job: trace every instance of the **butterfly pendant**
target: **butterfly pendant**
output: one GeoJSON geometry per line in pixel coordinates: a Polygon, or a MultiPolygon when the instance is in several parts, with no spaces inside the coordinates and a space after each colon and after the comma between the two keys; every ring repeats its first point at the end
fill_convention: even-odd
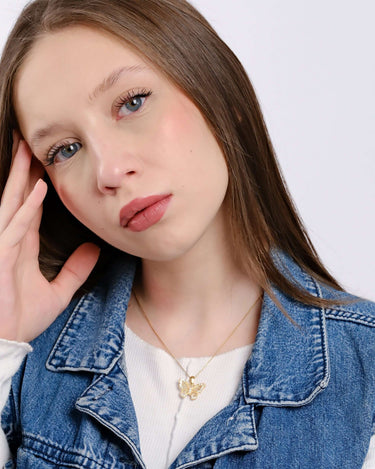
{"type": "Polygon", "coordinates": [[[187,380],[180,379],[178,382],[178,386],[180,391],[180,397],[182,398],[186,398],[184,397],[189,396],[191,400],[196,400],[205,387],[205,383],[201,383],[195,384],[195,378],[196,377],[192,376],[187,380]]]}

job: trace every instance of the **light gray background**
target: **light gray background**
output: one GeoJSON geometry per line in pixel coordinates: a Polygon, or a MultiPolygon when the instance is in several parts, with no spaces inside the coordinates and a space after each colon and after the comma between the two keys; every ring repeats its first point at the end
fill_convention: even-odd
{"type": "MultiPolygon", "coordinates": [[[[344,286],[353,292],[375,300],[375,217],[374,213],[375,191],[375,57],[373,49],[375,42],[375,5],[373,0],[283,0],[192,0],[193,4],[204,14],[245,65],[256,90],[289,188],[318,252],[329,269],[344,286]]],[[[14,20],[26,1],[22,0],[0,0],[0,50],[14,20]]]]}

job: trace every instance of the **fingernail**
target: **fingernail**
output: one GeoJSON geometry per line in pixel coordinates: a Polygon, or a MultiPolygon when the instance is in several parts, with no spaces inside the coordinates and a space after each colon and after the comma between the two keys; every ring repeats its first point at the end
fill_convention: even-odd
{"type": "Polygon", "coordinates": [[[38,187],[40,184],[45,183],[42,178],[39,178],[36,183],[34,187],[34,189],[38,187]]]}

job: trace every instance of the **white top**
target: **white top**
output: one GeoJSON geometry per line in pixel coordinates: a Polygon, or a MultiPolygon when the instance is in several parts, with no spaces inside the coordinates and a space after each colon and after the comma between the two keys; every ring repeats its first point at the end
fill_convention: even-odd
{"type": "MultiPolygon", "coordinates": [[[[228,404],[234,394],[251,346],[243,347],[219,356],[212,361],[204,372],[198,377],[197,382],[206,382],[206,387],[196,401],[192,401],[188,398],[179,400],[177,387],[162,380],[161,376],[177,379],[182,376],[177,365],[177,376],[173,369],[173,365],[169,365],[164,369],[164,364],[169,362],[165,352],[141,340],[126,327],[127,340],[126,345],[126,364],[131,365],[127,369],[132,396],[140,429],[140,438],[143,456],[147,469],[151,469],[155,467],[167,467],[168,462],[171,462],[204,422],[216,413],[221,408],[215,401],[225,395],[222,407],[228,404]],[[232,359],[229,367],[219,368],[219,373],[214,362],[225,364],[229,356],[238,358],[238,362],[235,367],[232,359]],[[161,454],[165,455],[165,465],[161,466],[153,465],[159,461],[161,454]],[[155,404],[150,413],[149,400],[155,402],[164,402],[164,406],[155,404]],[[173,395],[171,401],[162,398],[164,392],[173,395]],[[233,367],[237,370],[229,380],[233,367]],[[201,419],[201,424],[196,424],[196,418],[201,419]],[[129,358],[133,354],[133,361],[129,358]],[[196,405],[201,406],[199,411],[196,405]],[[188,415],[191,419],[185,420],[188,415]],[[141,361],[143,366],[138,366],[141,361]],[[176,407],[175,400],[179,403],[176,407]],[[169,435],[169,439],[164,437],[169,435]]],[[[11,378],[18,368],[26,354],[33,349],[27,344],[11,342],[0,339],[0,412],[2,411],[9,393],[11,378]]],[[[368,453],[362,469],[375,469],[375,435],[371,439],[368,453]]],[[[0,427],[0,469],[9,458],[9,449],[4,435],[0,427]]],[[[189,367],[189,372],[197,373],[197,368],[202,367],[206,359],[194,358],[192,359],[183,359],[183,365],[189,367]]]]}
{"type": "MultiPolygon", "coordinates": [[[[138,424],[142,457],[148,469],[167,469],[182,450],[202,426],[211,418],[230,403],[234,396],[240,382],[245,364],[251,352],[252,346],[248,345],[217,356],[213,359],[196,379],[196,384],[205,382],[206,386],[195,400],[191,400],[188,396],[182,399],[179,394],[178,383],[179,379],[187,379],[184,373],[173,358],[165,351],[149,344],[138,337],[126,325],[125,358],[125,364],[129,381],[130,389],[136,412],[138,424]]],[[[179,361],[190,375],[196,375],[211,357],[193,358],[180,358],[179,361]]]]}

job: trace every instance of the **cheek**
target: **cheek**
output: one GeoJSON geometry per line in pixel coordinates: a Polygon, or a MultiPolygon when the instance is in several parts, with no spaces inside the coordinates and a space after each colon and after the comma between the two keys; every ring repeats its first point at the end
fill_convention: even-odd
{"type": "Polygon", "coordinates": [[[75,205],[74,201],[78,198],[72,195],[70,190],[63,186],[59,186],[55,188],[57,192],[64,205],[70,210],[74,209],[75,205]]]}
{"type": "Polygon", "coordinates": [[[75,190],[67,184],[57,183],[51,177],[51,180],[58,195],[65,207],[77,218],[82,222],[84,222],[83,216],[84,212],[83,207],[85,204],[85,200],[82,194],[77,194],[77,185],[75,186],[75,190]]]}
{"type": "Polygon", "coordinates": [[[157,140],[163,147],[171,143],[184,147],[187,142],[193,142],[199,128],[202,125],[203,119],[199,111],[193,103],[181,93],[177,93],[164,100],[162,106],[159,106],[157,116],[153,116],[151,125],[154,131],[152,137],[153,141],[157,140]]]}
{"type": "Polygon", "coordinates": [[[226,167],[224,158],[213,135],[206,122],[199,111],[192,102],[183,97],[169,104],[168,110],[161,115],[156,129],[151,138],[153,148],[157,148],[160,152],[161,161],[166,161],[170,169],[175,168],[180,176],[191,171],[197,171],[209,169],[226,167]]]}

